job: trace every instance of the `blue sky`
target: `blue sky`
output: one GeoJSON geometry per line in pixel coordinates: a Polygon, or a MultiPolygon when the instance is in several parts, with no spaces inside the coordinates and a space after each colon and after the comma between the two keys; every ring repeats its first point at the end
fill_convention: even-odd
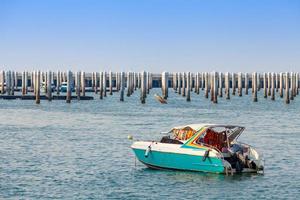
{"type": "Polygon", "coordinates": [[[281,0],[259,0],[255,1],[213,0],[116,0],[99,1],[85,0],[48,0],[38,1],[28,0],[24,1],[6,0],[0,0],[0,66],[6,69],[27,70],[36,69],[80,69],[88,71],[112,70],[116,71],[125,70],[140,71],[144,69],[155,72],[168,71],[239,71],[275,71],[300,70],[300,1],[281,0]]]}

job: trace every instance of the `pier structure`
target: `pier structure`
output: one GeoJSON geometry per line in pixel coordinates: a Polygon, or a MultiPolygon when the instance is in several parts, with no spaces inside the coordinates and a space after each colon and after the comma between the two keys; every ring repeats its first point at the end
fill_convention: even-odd
{"type": "Polygon", "coordinates": [[[0,70],[0,99],[12,99],[35,100],[38,105],[41,100],[64,100],[69,104],[72,99],[83,100],[93,100],[94,96],[90,95],[92,92],[99,95],[99,99],[109,98],[114,93],[119,93],[120,101],[125,101],[124,94],[129,98],[136,90],[140,90],[140,101],[142,104],[146,103],[146,98],[152,88],[161,88],[161,97],[168,100],[169,94],[172,91],[180,95],[188,101],[192,101],[191,92],[193,91],[198,95],[203,95],[214,103],[218,103],[218,98],[223,98],[223,88],[224,90],[224,98],[230,101],[230,93],[236,96],[236,87],[239,98],[240,97],[249,95],[248,91],[251,87],[253,102],[258,102],[260,97],[259,92],[261,87],[263,92],[261,96],[264,99],[269,99],[273,101],[283,99],[282,102],[288,104],[296,98],[299,93],[299,72],[284,72],[278,73],[272,72],[260,73],[254,72],[250,73],[236,72],[173,72],[151,73],[146,71],[138,72],[117,72],[109,71],[87,72],[81,71],[73,72],[69,70],[65,72],[59,70],[55,72],[38,70],[17,72],[12,70],[0,70]]]}

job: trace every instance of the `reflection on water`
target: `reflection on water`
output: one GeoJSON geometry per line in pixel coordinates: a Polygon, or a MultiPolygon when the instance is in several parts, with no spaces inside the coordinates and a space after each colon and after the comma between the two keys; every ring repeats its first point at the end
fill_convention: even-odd
{"type": "Polygon", "coordinates": [[[238,198],[245,199],[277,198],[280,192],[280,198],[294,198],[299,196],[300,174],[300,159],[298,155],[300,148],[300,117],[299,110],[300,104],[297,98],[289,105],[285,105],[282,98],[277,97],[275,102],[268,99],[264,99],[261,92],[257,103],[252,102],[251,95],[242,97],[232,96],[230,101],[223,98],[218,99],[219,104],[213,104],[203,97],[203,93],[198,96],[192,93],[192,102],[187,102],[181,97],[171,92],[167,104],[159,104],[152,95],[161,91],[157,89],[152,91],[146,99],[147,103],[143,105],[139,103],[139,92],[129,98],[125,98],[125,102],[119,102],[118,93],[101,100],[96,96],[94,101],[73,101],[70,105],[62,101],[42,101],[40,105],[35,105],[33,101],[8,100],[0,100],[0,158],[0,198],[46,199],[50,198],[61,199],[85,199],[89,198],[104,199],[163,199],[238,198]],[[234,124],[246,126],[246,130],[240,138],[241,141],[252,144],[262,151],[266,160],[265,175],[253,174],[245,174],[229,176],[218,174],[164,170],[152,170],[137,162],[135,167],[135,159],[130,147],[132,141],[127,139],[127,135],[132,135],[135,140],[147,140],[160,139],[162,131],[168,131],[171,127],[191,123],[211,123],[234,124]]]}

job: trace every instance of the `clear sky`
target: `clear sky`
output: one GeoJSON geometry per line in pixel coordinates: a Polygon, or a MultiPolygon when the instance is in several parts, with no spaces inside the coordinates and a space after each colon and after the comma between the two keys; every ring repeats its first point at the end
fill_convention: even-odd
{"type": "Polygon", "coordinates": [[[295,70],[300,71],[300,0],[281,0],[263,0],[251,1],[241,0],[237,1],[229,0],[116,0],[101,1],[97,0],[19,0],[0,0],[0,67],[7,69],[27,70],[36,69],[80,69],[88,71],[113,70],[129,70],[140,71],[144,69],[154,72],[169,71],[240,71],[280,71],[295,70]]]}

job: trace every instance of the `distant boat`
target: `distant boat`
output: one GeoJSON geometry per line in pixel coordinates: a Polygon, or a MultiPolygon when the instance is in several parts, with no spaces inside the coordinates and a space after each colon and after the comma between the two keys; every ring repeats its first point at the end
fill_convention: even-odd
{"type": "Polygon", "coordinates": [[[259,172],[263,172],[264,168],[263,160],[255,148],[247,144],[237,142],[237,139],[244,130],[245,128],[240,126],[226,125],[202,124],[191,124],[189,125],[181,126],[172,128],[168,136],[164,136],[160,141],[137,141],[133,143],[131,147],[139,161],[151,168],[158,169],[168,169],[185,170],[206,172],[221,173],[259,172]]]}
{"type": "MultiPolygon", "coordinates": [[[[60,91],[63,92],[67,92],[67,82],[62,82],[60,87],[60,91]]],[[[74,90],[75,92],[74,87],[72,83],[70,86],[72,92],[74,92],[74,90]]]]}
{"type": "MultiPolygon", "coordinates": [[[[45,94],[46,90],[46,84],[47,83],[43,82],[41,84],[41,92],[44,92],[45,94]]],[[[53,93],[55,90],[55,84],[53,83],[51,83],[51,89],[53,93]]]]}

